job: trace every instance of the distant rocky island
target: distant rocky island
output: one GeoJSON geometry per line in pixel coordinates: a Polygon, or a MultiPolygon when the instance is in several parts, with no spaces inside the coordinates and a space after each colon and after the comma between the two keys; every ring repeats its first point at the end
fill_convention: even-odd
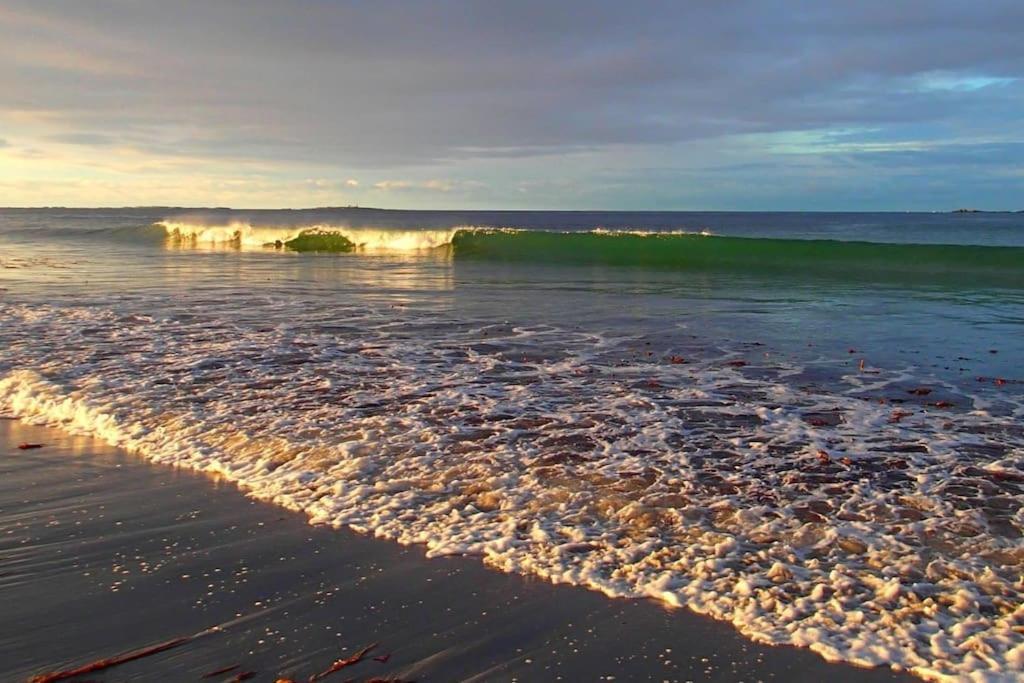
{"type": "Polygon", "coordinates": [[[959,214],[982,213],[1024,213],[1024,210],[1019,210],[1015,211],[1011,210],[986,210],[970,208],[959,208],[952,211],[950,213],[959,214]]]}

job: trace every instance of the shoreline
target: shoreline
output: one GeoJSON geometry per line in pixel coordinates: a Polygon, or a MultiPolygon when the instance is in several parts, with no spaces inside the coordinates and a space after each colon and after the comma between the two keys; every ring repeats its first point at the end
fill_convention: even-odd
{"type": "Polygon", "coordinates": [[[0,589],[9,617],[0,629],[0,677],[13,680],[81,664],[221,625],[223,629],[176,649],[111,669],[104,680],[145,680],[157,672],[196,675],[234,664],[258,674],[251,680],[274,680],[278,675],[303,678],[375,641],[384,663],[369,658],[338,678],[382,676],[421,681],[554,680],[822,680],[851,681],[914,680],[909,674],[828,663],[807,649],[754,644],[735,631],[732,625],[651,601],[612,599],[585,589],[496,571],[469,557],[426,558],[421,547],[403,546],[346,530],[308,525],[305,515],[247,498],[235,485],[184,469],[162,467],[92,438],[11,420],[0,420],[0,543],[8,560],[0,570],[0,589]],[[46,443],[41,450],[17,451],[19,442],[46,443]]]}

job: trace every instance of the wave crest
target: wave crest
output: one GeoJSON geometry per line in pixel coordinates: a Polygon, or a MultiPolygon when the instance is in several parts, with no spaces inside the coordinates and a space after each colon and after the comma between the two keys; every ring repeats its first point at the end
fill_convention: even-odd
{"type": "Polygon", "coordinates": [[[157,223],[163,227],[168,238],[176,242],[205,247],[230,247],[246,249],[261,249],[269,247],[282,247],[298,251],[344,252],[349,251],[382,252],[411,252],[429,250],[450,244],[455,234],[463,228],[456,227],[438,230],[427,230],[350,227],[325,224],[289,227],[255,226],[246,222],[234,222],[223,224],[211,224],[167,220],[157,223]]]}

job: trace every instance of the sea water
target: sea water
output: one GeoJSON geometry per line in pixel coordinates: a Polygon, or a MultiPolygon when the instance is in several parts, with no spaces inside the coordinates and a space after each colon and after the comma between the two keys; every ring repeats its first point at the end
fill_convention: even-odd
{"type": "Polygon", "coordinates": [[[1020,679],[1024,655],[1024,214],[409,212],[350,209],[290,211],[0,209],[0,411],[102,438],[158,462],[215,472],[265,500],[307,513],[311,520],[423,546],[429,555],[469,554],[496,568],[587,587],[617,597],[648,597],[727,620],[755,641],[808,646],[829,660],[907,668],[927,678],[1020,679]]]}

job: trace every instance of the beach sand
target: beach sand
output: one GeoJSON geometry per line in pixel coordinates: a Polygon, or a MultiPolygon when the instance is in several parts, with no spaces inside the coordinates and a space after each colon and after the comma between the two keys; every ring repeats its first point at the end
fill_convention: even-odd
{"type": "Polygon", "coordinates": [[[217,626],[224,627],[173,649],[89,676],[102,681],[198,680],[205,672],[238,664],[239,668],[215,680],[227,680],[241,671],[257,672],[252,681],[273,681],[280,675],[302,680],[370,643],[380,643],[363,662],[328,677],[326,681],[384,677],[422,681],[873,681],[914,679],[885,669],[867,670],[828,664],[810,651],[752,644],[725,624],[648,601],[613,600],[586,590],[491,571],[474,558],[425,559],[421,548],[404,547],[341,530],[309,526],[301,515],[249,500],[233,486],[197,474],[152,465],[97,440],[5,419],[0,422],[0,681],[18,681],[43,672],[81,664],[217,626]],[[21,441],[47,444],[38,450],[17,450],[21,441]],[[370,658],[391,655],[385,663],[370,658]]]}

